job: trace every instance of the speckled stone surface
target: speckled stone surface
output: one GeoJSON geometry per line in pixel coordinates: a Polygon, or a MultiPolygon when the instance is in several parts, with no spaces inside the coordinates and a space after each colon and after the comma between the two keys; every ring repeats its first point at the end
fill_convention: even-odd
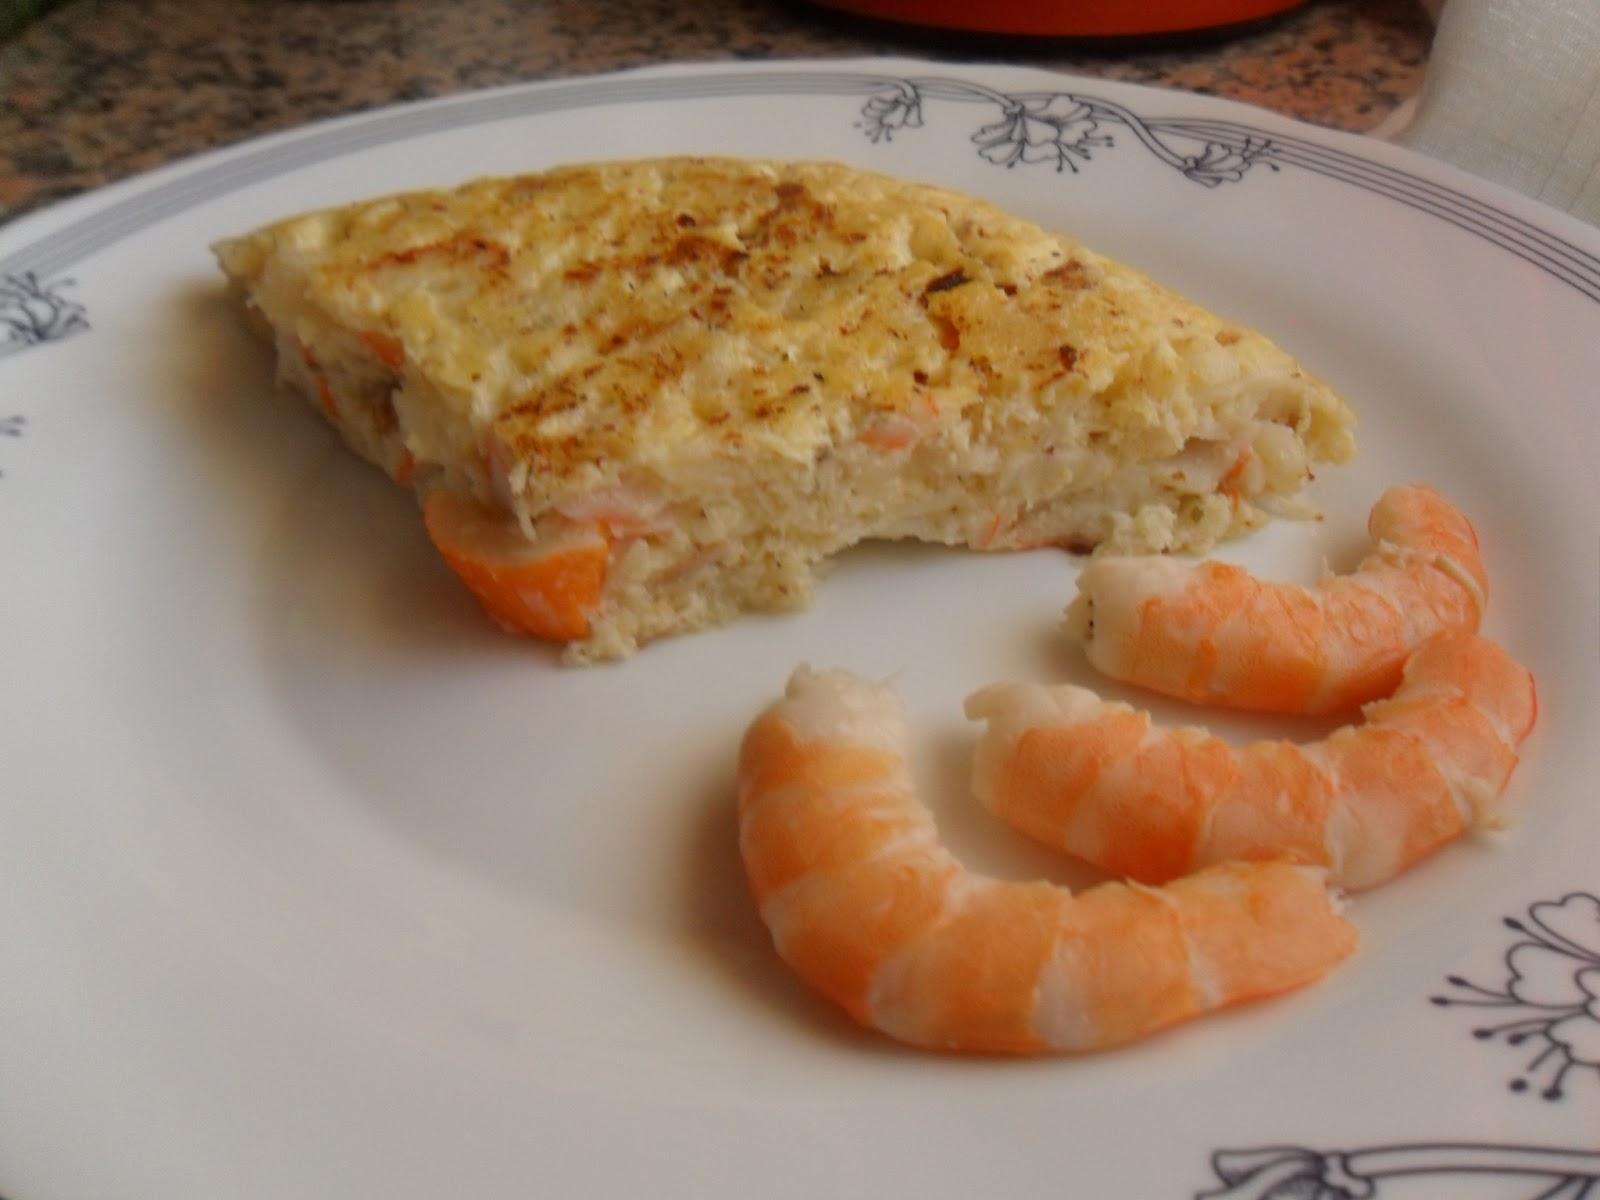
{"type": "Polygon", "coordinates": [[[1225,39],[1116,47],[935,37],[855,21],[782,0],[145,0],[71,0],[0,45],[0,219],[197,152],[321,117],[470,89],[669,62],[895,54],[1004,61],[1225,96],[1347,131],[1369,130],[1420,87],[1432,26],[1415,0],[1318,0],[1275,21],[1225,39]]]}

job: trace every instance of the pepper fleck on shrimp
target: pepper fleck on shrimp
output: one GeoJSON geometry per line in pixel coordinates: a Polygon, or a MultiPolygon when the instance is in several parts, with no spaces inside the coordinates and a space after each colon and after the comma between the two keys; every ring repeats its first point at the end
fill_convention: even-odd
{"type": "Polygon", "coordinates": [[[1238,749],[1199,728],[1160,729],[1145,712],[1106,701],[1080,687],[1005,683],[982,690],[967,700],[968,716],[989,722],[975,755],[974,786],[981,801],[1003,820],[1032,838],[1146,883],[1160,883],[1215,862],[1280,859],[1325,867],[1334,885],[1357,891],[1384,882],[1468,829],[1504,825],[1503,793],[1537,709],[1533,676],[1495,644],[1471,634],[1447,633],[1433,637],[1409,659],[1394,697],[1366,705],[1363,724],[1346,727],[1314,745],[1265,740],[1238,749]]]}
{"type": "Polygon", "coordinates": [[[1258,580],[1240,567],[1208,561],[1196,564],[1158,556],[1107,558],[1089,564],[1078,577],[1078,594],[1067,610],[1067,631],[1083,643],[1089,662],[1107,676],[1200,704],[1247,710],[1292,713],[1334,713],[1392,693],[1406,659],[1428,636],[1447,631],[1476,632],[1486,604],[1488,584],[1475,533],[1468,519],[1430,487],[1409,485],[1389,488],[1373,507],[1367,526],[1375,547],[1351,575],[1329,577],[1312,587],[1258,580]]]}
{"type": "Polygon", "coordinates": [[[1129,1041],[1201,1013],[1310,983],[1352,952],[1358,939],[1317,869],[1281,864],[1226,864],[1158,888],[1110,882],[1075,895],[1053,883],[1000,881],[968,872],[940,842],[930,812],[916,799],[906,762],[908,734],[901,705],[890,690],[839,671],[819,673],[802,668],[790,680],[785,697],[753,722],[740,751],[740,844],[749,882],[780,955],[805,981],[861,1023],[907,1043],[944,1050],[1008,1053],[1093,1050],[1129,1041]]]}

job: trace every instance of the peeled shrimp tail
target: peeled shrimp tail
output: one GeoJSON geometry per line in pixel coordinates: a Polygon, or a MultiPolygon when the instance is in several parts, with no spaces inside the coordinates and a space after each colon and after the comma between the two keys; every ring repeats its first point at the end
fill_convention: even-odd
{"type": "Polygon", "coordinates": [[[907,732],[900,704],[889,690],[840,672],[815,673],[803,668],[791,678],[785,698],[754,721],[740,754],[740,845],[750,885],[780,956],[810,985],[863,1024],[914,1045],[947,1050],[1011,1053],[1094,1050],[1128,1041],[1206,1011],[1309,983],[1353,951],[1357,934],[1341,916],[1320,871],[1280,864],[1231,864],[1159,888],[1109,883],[1076,896],[1055,884],[999,881],[967,872],[940,843],[931,816],[914,794],[906,763],[907,732]]]}
{"type": "Polygon", "coordinates": [[[1313,587],[1261,581],[1239,567],[1213,562],[1194,564],[1159,556],[1108,558],[1092,562],[1079,573],[1077,595],[1067,610],[1067,634],[1083,643],[1090,664],[1107,676],[1196,703],[1254,711],[1328,713],[1351,709],[1395,690],[1404,661],[1427,638],[1443,631],[1476,632],[1487,602],[1487,581],[1475,532],[1467,518],[1429,487],[1401,486],[1388,489],[1374,507],[1367,524],[1374,548],[1351,575],[1329,577],[1313,587]]]}
{"type": "Polygon", "coordinates": [[[1280,859],[1327,868],[1334,885],[1357,891],[1384,882],[1468,829],[1504,825],[1503,797],[1521,742],[1533,725],[1537,707],[1532,676],[1499,647],[1475,635],[1447,633],[1432,638],[1409,659],[1394,697],[1366,706],[1363,725],[1346,727],[1319,743],[1260,742],[1237,749],[1199,728],[1157,728],[1145,712],[1103,701],[1088,689],[1004,683],[977,693],[967,701],[968,716],[988,722],[975,757],[974,788],[981,801],[1005,821],[1029,836],[1131,878],[1157,884],[1216,862],[1280,859]]]}

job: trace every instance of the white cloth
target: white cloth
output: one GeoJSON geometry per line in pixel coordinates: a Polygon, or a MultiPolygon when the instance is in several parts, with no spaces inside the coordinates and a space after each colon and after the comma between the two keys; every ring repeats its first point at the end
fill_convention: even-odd
{"type": "Polygon", "coordinates": [[[1510,187],[1600,226],[1600,0],[1449,0],[1442,11],[1415,115],[1396,141],[1510,187]]]}

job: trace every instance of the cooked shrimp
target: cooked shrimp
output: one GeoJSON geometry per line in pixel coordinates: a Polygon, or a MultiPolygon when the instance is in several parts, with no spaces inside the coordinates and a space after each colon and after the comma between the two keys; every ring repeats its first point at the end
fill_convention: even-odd
{"type": "Polygon", "coordinates": [[[1193,564],[1156,556],[1106,558],[1087,565],[1078,578],[1078,594],[1067,610],[1067,630],[1084,644],[1089,661],[1107,676],[1201,704],[1257,711],[1333,713],[1392,693],[1408,655],[1430,635],[1448,630],[1476,632],[1486,603],[1487,582],[1475,532],[1466,518],[1432,489],[1415,485],[1389,488],[1373,507],[1367,528],[1376,546],[1351,575],[1328,577],[1314,587],[1260,581],[1239,567],[1212,562],[1193,564]]]}
{"type": "Polygon", "coordinates": [[[781,957],[810,984],[867,1026],[919,1047],[986,1052],[1086,1051],[1122,1043],[1203,1012],[1312,982],[1353,951],[1357,939],[1316,870],[1281,864],[1230,864],[1161,887],[1108,883],[1075,895],[1058,885],[988,879],[966,871],[939,841],[931,815],[915,796],[906,761],[908,733],[900,703],[889,689],[838,671],[817,674],[801,667],[789,682],[786,696],[753,723],[740,750],[740,846],[751,886],[781,957]]]}
{"type": "Polygon", "coordinates": [[[1366,705],[1364,725],[1344,727],[1320,743],[1259,742],[1237,749],[1198,728],[1162,729],[1147,714],[1073,686],[998,684],[968,698],[967,714],[989,722],[976,753],[973,785],[981,801],[1006,822],[1033,838],[1145,883],[1160,883],[1216,862],[1279,859],[1325,867],[1334,885],[1358,891],[1390,878],[1467,829],[1503,825],[1502,794],[1537,709],[1533,678],[1498,646],[1473,634],[1437,634],[1411,657],[1394,697],[1366,705]]]}

